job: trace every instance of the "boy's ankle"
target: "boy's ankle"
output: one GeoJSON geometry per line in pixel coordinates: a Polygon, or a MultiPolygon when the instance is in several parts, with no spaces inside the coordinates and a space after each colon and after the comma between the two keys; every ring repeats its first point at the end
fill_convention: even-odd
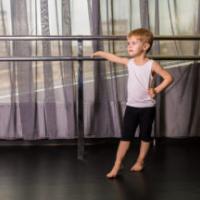
{"type": "Polygon", "coordinates": [[[144,159],[137,159],[136,163],[144,164],[142,163],[144,163],[144,159]]]}
{"type": "Polygon", "coordinates": [[[114,165],[119,166],[123,163],[122,162],[121,160],[116,160],[118,161],[115,161],[114,165]]]}

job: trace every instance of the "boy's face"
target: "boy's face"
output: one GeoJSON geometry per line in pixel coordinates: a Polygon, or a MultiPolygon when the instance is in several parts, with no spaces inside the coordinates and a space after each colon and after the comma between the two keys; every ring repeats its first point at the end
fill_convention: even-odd
{"type": "Polygon", "coordinates": [[[128,37],[128,44],[127,48],[129,56],[134,57],[138,55],[141,55],[142,53],[146,53],[147,49],[149,48],[149,44],[148,43],[143,41],[137,36],[130,36],[132,37],[128,37]]]}

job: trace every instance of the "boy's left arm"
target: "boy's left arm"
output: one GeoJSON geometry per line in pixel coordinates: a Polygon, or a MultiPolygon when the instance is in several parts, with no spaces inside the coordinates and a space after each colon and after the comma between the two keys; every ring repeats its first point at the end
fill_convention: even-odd
{"type": "Polygon", "coordinates": [[[152,72],[156,74],[157,74],[163,78],[163,80],[159,85],[154,88],[150,88],[148,92],[151,97],[154,97],[161,92],[166,88],[173,82],[173,78],[171,74],[160,66],[160,64],[154,61],[152,68],[152,72]]]}

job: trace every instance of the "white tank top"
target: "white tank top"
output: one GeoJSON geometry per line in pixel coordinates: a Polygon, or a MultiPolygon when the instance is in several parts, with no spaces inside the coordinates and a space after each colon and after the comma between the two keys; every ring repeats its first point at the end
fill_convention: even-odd
{"type": "Polygon", "coordinates": [[[149,59],[145,64],[141,65],[139,65],[135,64],[134,59],[130,59],[127,66],[128,66],[128,82],[127,87],[128,95],[127,104],[128,106],[137,107],[151,107],[155,106],[156,101],[148,95],[148,92],[147,92],[151,85],[152,79],[153,81],[152,72],[152,68],[153,60],[149,59]]]}

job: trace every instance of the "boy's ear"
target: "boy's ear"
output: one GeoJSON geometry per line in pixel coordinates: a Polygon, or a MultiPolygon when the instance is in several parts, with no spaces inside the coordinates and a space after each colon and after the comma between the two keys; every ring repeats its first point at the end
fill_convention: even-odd
{"type": "Polygon", "coordinates": [[[147,51],[149,49],[150,45],[149,43],[145,42],[143,48],[144,46],[144,50],[147,51]]]}

